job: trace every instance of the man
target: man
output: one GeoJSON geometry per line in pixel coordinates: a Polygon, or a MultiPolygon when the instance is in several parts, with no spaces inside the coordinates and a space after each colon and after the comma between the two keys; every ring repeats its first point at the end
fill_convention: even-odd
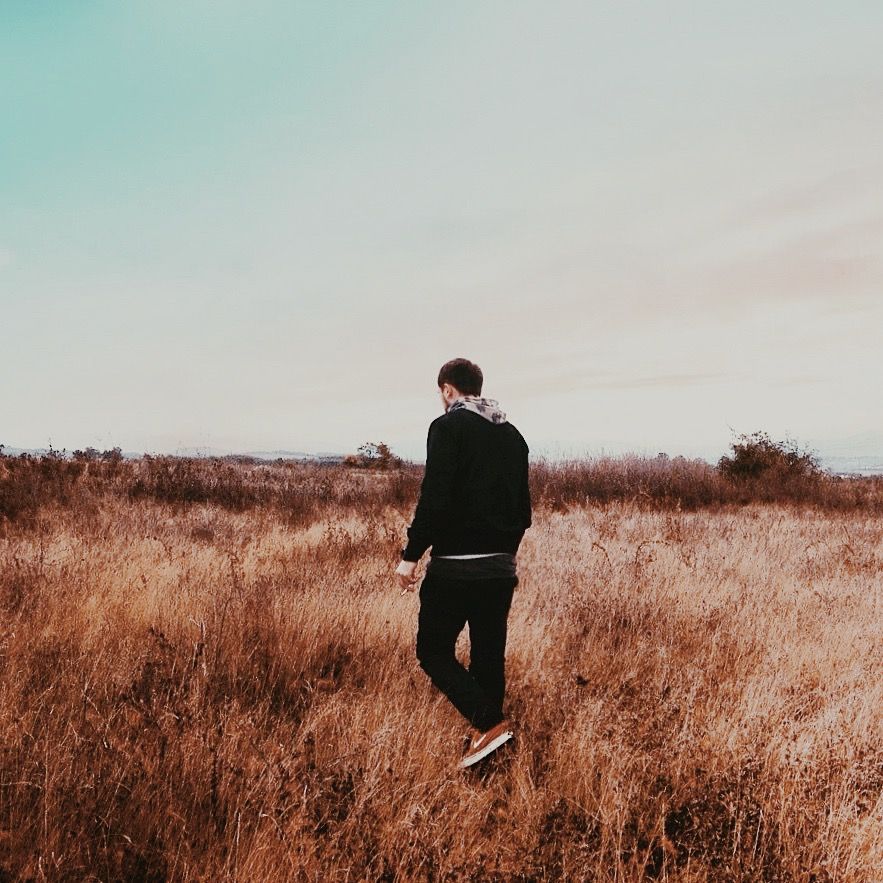
{"type": "Polygon", "coordinates": [[[504,660],[509,609],[517,583],[516,554],[526,529],[532,525],[528,476],[528,444],[494,399],[481,398],[483,376],[479,366],[462,357],[444,363],[437,378],[445,413],[431,422],[428,432],[426,464],[418,502],[396,573],[404,592],[415,590],[417,563],[427,548],[432,547],[429,563],[420,586],[416,655],[423,670],[471,725],[470,742],[460,765],[471,766],[513,737],[511,726],[503,711],[505,688],[504,660]],[[467,621],[470,635],[470,664],[468,670],[455,658],[455,644],[467,621]]]}

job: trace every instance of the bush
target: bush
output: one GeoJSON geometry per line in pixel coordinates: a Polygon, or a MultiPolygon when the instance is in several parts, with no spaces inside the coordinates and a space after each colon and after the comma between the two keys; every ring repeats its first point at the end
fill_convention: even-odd
{"type": "Polygon", "coordinates": [[[743,434],[731,445],[734,455],[721,457],[717,469],[726,477],[735,480],[746,480],[764,477],[776,479],[801,478],[811,478],[822,474],[817,458],[813,453],[801,450],[794,440],[773,441],[767,433],[760,431],[749,434],[743,434]]]}
{"type": "Polygon", "coordinates": [[[403,465],[403,460],[392,453],[388,445],[383,443],[366,442],[358,448],[358,455],[347,455],[344,459],[344,465],[359,468],[375,469],[386,471],[392,467],[399,468],[403,465]]]}

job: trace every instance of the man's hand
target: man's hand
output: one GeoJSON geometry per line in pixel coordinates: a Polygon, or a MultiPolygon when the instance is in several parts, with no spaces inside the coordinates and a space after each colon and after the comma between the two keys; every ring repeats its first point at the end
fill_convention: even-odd
{"type": "Polygon", "coordinates": [[[402,590],[402,595],[409,591],[415,591],[417,580],[416,570],[418,562],[408,561],[402,560],[396,570],[395,573],[398,579],[398,583],[402,590]]]}

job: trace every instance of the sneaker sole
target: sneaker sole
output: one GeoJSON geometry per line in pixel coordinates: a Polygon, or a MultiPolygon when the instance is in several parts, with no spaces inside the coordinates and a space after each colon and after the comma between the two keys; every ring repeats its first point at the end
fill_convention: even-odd
{"type": "Polygon", "coordinates": [[[482,759],[513,737],[512,731],[506,731],[501,734],[492,740],[478,752],[462,760],[460,764],[461,768],[465,768],[470,766],[482,759]]]}

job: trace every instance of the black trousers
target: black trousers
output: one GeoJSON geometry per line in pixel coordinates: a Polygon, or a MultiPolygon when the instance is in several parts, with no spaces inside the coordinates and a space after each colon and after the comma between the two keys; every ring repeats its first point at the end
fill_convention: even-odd
{"type": "Polygon", "coordinates": [[[428,573],[421,582],[416,652],[420,664],[433,683],[474,727],[481,731],[489,729],[504,719],[503,706],[505,691],[505,652],[508,616],[518,577],[501,577],[469,580],[435,576],[428,573]],[[470,664],[467,670],[455,656],[456,641],[467,622],[469,624],[470,664]]]}

